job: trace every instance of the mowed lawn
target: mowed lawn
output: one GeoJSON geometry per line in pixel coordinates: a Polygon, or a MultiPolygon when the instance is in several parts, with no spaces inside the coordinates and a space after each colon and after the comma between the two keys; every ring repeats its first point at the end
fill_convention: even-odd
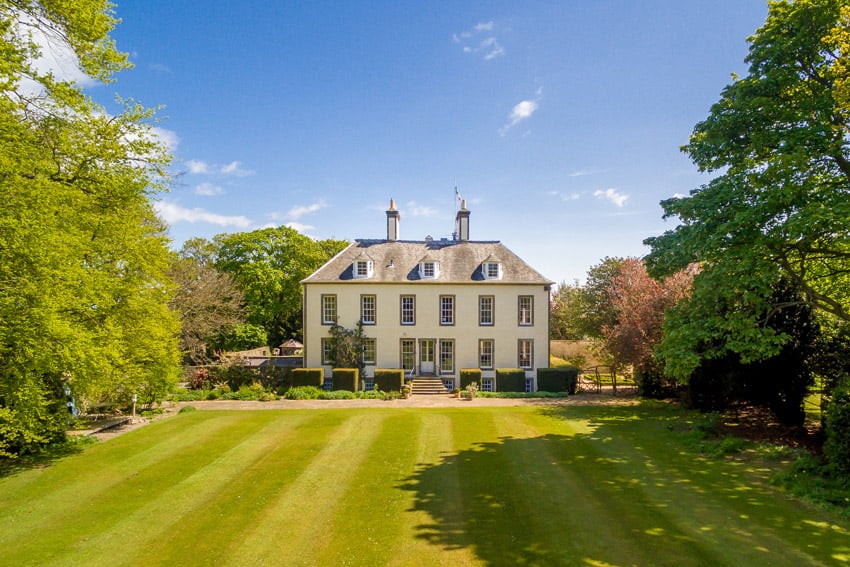
{"type": "Polygon", "coordinates": [[[414,409],[396,408],[312,410],[202,411],[176,415],[44,466],[0,477],[0,565],[317,565],[838,565],[850,563],[849,523],[788,498],[768,485],[769,468],[760,456],[708,459],[691,448],[688,422],[694,415],[658,402],[627,406],[502,407],[478,408],[472,402],[462,409],[414,409]]]}

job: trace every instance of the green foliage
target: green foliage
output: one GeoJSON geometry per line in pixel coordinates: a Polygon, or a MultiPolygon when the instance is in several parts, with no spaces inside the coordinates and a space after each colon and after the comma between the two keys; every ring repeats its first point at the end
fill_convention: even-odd
{"type": "Polygon", "coordinates": [[[214,385],[216,389],[224,391],[225,387],[234,391],[245,385],[249,385],[255,382],[261,384],[265,389],[281,391],[286,389],[293,385],[294,375],[298,369],[290,367],[267,366],[255,367],[244,366],[238,361],[208,367],[209,373],[209,380],[208,385],[214,385]]]}
{"type": "Polygon", "coordinates": [[[184,406],[177,412],[181,414],[186,413],[190,413],[198,410],[193,406],[188,406],[184,406]]]}
{"type": "Polygon", "coordinates": [[[345,390],[335,390],[333,391],[323,391],[319,394],[317,399],[326,400],[341,400],[356,399],[361,392],[356,393],[351,391],[345,390]]]}
{"type": "Polygon", "coordinates": [[[826,435],[826,441],[824,445],[824,453],[830,464],[842,475],[850,481],[850,380],[835,389],[826,411],[824,427],[826,435]]]}
{"type": "Polygon", "coordinates": [[[332,325],[329,330],[330,337],[328,341],[328,357],[332,366],[340,368],[357,368],[362,375],[365,368],[364,354],[365,338],[362,321],[359,321],[354,329],[349,329],[337,324],[332,325]]]}
{"type": "Polygon", "coordinates": [[[144,404],[156,401],[175,384],[179,360],[177,346],[178,322],[168,305],[172,290],[166,272],[169,260],[164,231],[149,198],[164,188],[169,154],[151,133],[153,113],[128,100],[120,113],[110,115],[88,98],[79,87],[38,68],[36,38],[48,38],[52,45],[68,45],[85,74],[98,81],[108,81],[113,73],[128,66],[126,55],[118,53],[108,35],[116,22],[110,3],[100,0],[71,0],[63,2],[6,2],[0,12],[0,196],[0,361],[0,401],[14,450],[29,451],[58,438],[56,421],[65,417],[63,388],[68,385],[79,404],[96,401],[127,402],[135,392],[144,404]]]}
{"type": "Polygon", "coordinates": [[[268,345],[268,336],[265,328],[261,326],[247,323],[241,323],[225,329],[210,339],[210,345],[213,350],[218,351],[231,352],[247,350],[268,345]]]}
{"type": "MultiPolygon", "coordinates": [[[[265,328],[269,343],[276,345],[289,338],[301,336],[301,315],[302,291],[300,282],[346,246],[346,242],[333,240],[315,241],[291,228],[282,226],[243,233],[217,235],[213,242],[215,267],[233,277],[244,296],[248,323],[265,328]]],[[[194,248],[210,253],[209,247],[195,241],[194,248]]]]}
{"type": "Polygon", "coordinates": [[[404,369],[375,369],[373,377],[375,388],[385,392],[401,392],[404,382],[404,369]]]}
{"type": "Polygon", "coordinates": [[[333,390],[342,390],[357,391],[359,386],[360,370],[356,368],[334,368],[332,372],[333,390]]]}
{"type": "Polygon", "coordinates": [[[321,388],[314,386],[296,386],[291,388],[284,393],[284,398],[292,400],[317,399],[323,394],[323,390],[321,388]]]}
{"type": "Polygon", "coordinates": [[[524,370],[516,368],[499,368],[495,370],[496,380],[496,390],[503,392],[525,392],[526,388],[526,379],[524,370]]]}
{"type": "Polygon", "coordinates": [[[554,368],[537,368],[537,383],[538,391],[555,393],[560,392],[566,392],[572,395],[576,393],[579,369],[572,366],[562,366],[554,368]]]}
{"type": "Polygon", "coordinates": [[[697,124],[687,146],[683,148],[701,171],[719,174],[687,197],[662,201],[664,216],[681,221],[675,229],[645,241],[653,249],[646,260],[654,276],[671,274],[698,262],[702,271],[695,277],[692,297],[675,311],[667,323],[663,351],[668,373],[684,381],[703,360],[734,352],[744,364],[777,355],[789,337],[764,323],[763,317],[781,305],[770,303],[773,286],[783,278],[799,290],[805,303],[842,321],[850,321],[850,188],[850,147],[846,142],[850,113],[835,106],[833,69],[838,52],[826,37],[839,21],[839,8],[848,6],[845,0],[802,0],[794,2],[770,2],[767,21],[750,39],[749,72],[726,87],[705,121],[697,124]]]}
{"type": "Polygon", "coordinates": [[[324,382],[324,370],[321,368],[295,368],[292,372],[292,387],[311,386],[321,389],[324,382]]]}
{"type": "Polygon", "coordinates": [[[481,384],[482,372],[479,368],[466,368],[460,370],[459,374],[460,382],[459,387],[464,390],[469,384],[473,383],[481,384]]]}

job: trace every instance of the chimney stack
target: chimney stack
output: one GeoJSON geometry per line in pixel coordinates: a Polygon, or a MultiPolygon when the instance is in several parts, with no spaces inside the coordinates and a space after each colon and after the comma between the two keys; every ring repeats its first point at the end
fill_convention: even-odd
{"type": "Polygon", "coordinates": [[[391,198],[389,210],[386,211],[387,219],[387,241],[394,242],[398,240],[399,236],[400,215],[395,205],[394,199],[391,198]]]}
{"type": "Polygon", "coordinates": [[[469,220],[470,212],[466,207],[466,202],[464,198],[461,204],[461,209],[457,212],[456,221],[456,230],[457,238],[462,242],[469,241],[469,220]]]}

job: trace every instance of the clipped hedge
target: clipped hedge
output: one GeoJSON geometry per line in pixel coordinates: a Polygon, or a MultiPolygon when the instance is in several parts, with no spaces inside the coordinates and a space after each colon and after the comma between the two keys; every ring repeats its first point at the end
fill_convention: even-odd
{"type": "Polygon", "coordinates": [[[462,390],[466,388],[471,383],[476,382],[480,388],[482,377],[482,371],[478,368],[467,368],[463,369],[460,369],[460,383],[458,387],[462,390]]]}
{"type": "Polygon", "coordinates": [[[525,392],[526,388],[526,378],[524,370],[517,368],[496,368],[496,391],[501,392],[525,392]]]}
{"type": "Polygon", "coordinates": [[[332,372],[333,390],[346,390],[354,392],[358,390],[359,380],[359,370],[356,368],[334,368],[332,372]]]}
{"type": "Polygon", "coordinates": [[[401,392],[404,382],[404,369],[375,369],[374,374],[374,384],[377,389],[385,392],[394,391],[401,392]]]}
{"type": "Polygon", "coordinates": [[[314,387],[322,388],[324,381],[324,370],[321,368],[295,368],[292,373],[292,382],[291,387],[316,386],[314,387]]]}
{"type": "Polygon", "coordinates": [[[258,383],[267,388],[279,391],[285,390],[293,386],[293,371],[299,370],[291,367],[276,367],[272,366],[256,367],[250,367],[235,363],[230,364],[214,365],[206,368],[209,377],[206,384],[202,385],[205,389],[214,385],[219,382],[226,382],[232,391],[236,391],[245,386],[258,383]]]}
{"type": "Polygon", "coordinates": [[[537,381],[538,391],[555,392],[566,392],[570,394],[575,394],[577,387],[579,369],[572,366],[564,366],[552,368],[537,368],[537,381]]]}

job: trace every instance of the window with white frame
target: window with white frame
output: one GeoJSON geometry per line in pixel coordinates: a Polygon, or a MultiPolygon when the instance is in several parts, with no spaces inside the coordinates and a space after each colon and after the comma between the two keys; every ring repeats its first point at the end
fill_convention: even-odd
{"type": "Polygon", "coordinates": [[[439,276],[439,263],[431,260],[427,260],[421,262],[419,266],[419,272],[420,278],[425,279],[433,279],[439,276]]]}
{"type": "Polygon", "coordinates": [[[405,372],[407,373],[414,369],[416,357],[415,352],[415,339],[401,339],[400,352],[401,365],[405,372]]]}
{"type": "Polygon", "coordinates": [[[526,383],[525,392],[529,393],[534,391],[534,379],[532,378],[526,378],[526,383]]]}
{"type": "Polygon", "coordinates": [[[533,325],[533,296],[522,295],[518,299],[518,323],[522,326],[529,326],[533,325]]]}
{"type": "Polygon", "coordinates": [[[490,326],[494,324],[494,296],[479,296],[479,325],[484,326],[490,326]]]}
{"type": "Polygon", "coordinates": [[[334,325],[337,321],[337,295],[321,295],[322,311],[322,325],[334,325]]]}
{"type": "Polygon", "coordinates": [[[481,391],[488,392],[494,392],[494,378],[482,378],[481,391]]]}
{"type": "Polygon", "coordinates": [[[450,374],[454,372],[454,341],[449,339],[444,339],[439,341],[440,372],[444,374],[450,374]]]}
{"type": "Polygon", "coordinates": [[[376,365],[376,338],[363,338],[363,360],[364,364],[369,365],[376,365]]]}
{"type": "Polygon", "coordinates": [[[533,365],[533,339],[519,339],[518,344],[518,367],[524,369],[531,369],[533,365]]]}
{"type": "Polygon", "coordinates": [[[376,322],[376,295],[361,295],[361,320],[364,325],[374,325],[376,322]]]}
{"type": "Polygon", "coordinates": [[[373,274],[373,261],[366,259],[359,259],[354,262],[353,272],[355,278],[370,278],[373,274]]]}
{"type": "Polygon", "coordinates": [[[501,279],[502,274],[501,265],[499,262],[485,262],[483,265],[483,272],[486,279],[501,279]]]}
{"type": "Polygon", "coordinates": [[[455,296],[440,296],[440,325],[454,325],[455,321],[455,296]]]}
{"type": "Polygon", "coordinates": [[[400,298],[400,321],[402,325],[415,325],[415,295],[402,295],[400,298]]]}
{"type": "Polygon", "coordinates": [[[331,338],[321,338],[322,360],[322,365],[329,365],[333,364],[331,360],[331,338]]]}
{"type": "Polygon", "coordinates": [[[493,369],[494,351],[494,339],[481,339],[479,342],[479,368],[484,369],[493,369]]]}

